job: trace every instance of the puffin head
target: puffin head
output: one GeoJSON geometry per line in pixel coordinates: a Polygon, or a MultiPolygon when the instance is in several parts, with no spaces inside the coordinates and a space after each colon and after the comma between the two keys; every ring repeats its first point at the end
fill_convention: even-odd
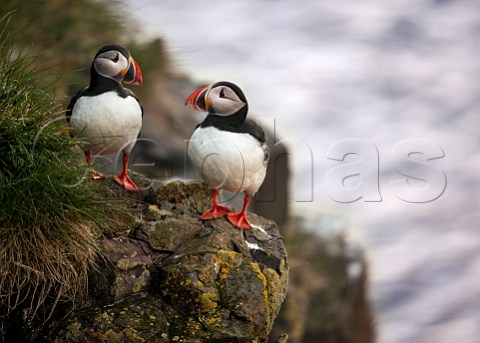
{"type": "Polygon", "coordinates": [[[95,56],[92,66],[92,72],[94,71],[101,76],[112,79],[118,82],[123,82],[136,85],[143,85],[143,80],[142,73],[138,65],[131,56],[130,52],[126,49],[117,45],[107,45],[100,49],[95,56]]]}
{"type": "Polygon", "coordinates": [[[219,81],[209,86],[203,87],[193,92],[186,100],[185,105],[193,108],[199,111],[208,112],[220,116],[230,116],[237,113],[248,106],[247,100],[242,90],[236,85],[227,81],[219,81]]]}

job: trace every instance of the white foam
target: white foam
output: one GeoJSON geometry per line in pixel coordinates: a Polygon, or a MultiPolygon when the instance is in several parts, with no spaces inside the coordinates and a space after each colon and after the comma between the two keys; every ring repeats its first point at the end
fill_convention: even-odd
{"type": "Polygon", "coordinates": [[[260,250],[265,251],[264,249],[258,246],[258,244],[254,243],[253,243],[246,241],[246,243],[249,249],[252,250],[260,250]]]}
{"type": "Polygon", "coordinates": [[[272,237],[266,232],[265,228],[264,230],[261,226],[255,224],[251,224],[251,227],[254,229],[256,229],[260,231],[270,237],[272,237]]]}

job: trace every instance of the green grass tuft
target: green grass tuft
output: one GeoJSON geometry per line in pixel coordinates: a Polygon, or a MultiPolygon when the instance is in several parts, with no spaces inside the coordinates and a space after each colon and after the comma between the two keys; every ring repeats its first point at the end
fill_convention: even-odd
{"type": "Polygon", "coordinates": [[[0,21],[0,245],[0,321],[21,307],[27,321],[37,320],[40,315],[46,321],[58,302],[74,300],[86,290],[88,269],[92,264],[99,251],[97,243],[102,223],[111,223],[111,211],[95,198],[91,183],[82,182],[86,166],[75,163],[78,158],[77,141],[68,134],[64,113],[54,102],[54,85],[45,88],[44,84],[48,71],[41,71],[37,58],[23,55],[11,42],[7,43],[11,38],[7,30],[8,16],[0,21]],[[49,304],[45,311],[44,304],[49,304]]]}

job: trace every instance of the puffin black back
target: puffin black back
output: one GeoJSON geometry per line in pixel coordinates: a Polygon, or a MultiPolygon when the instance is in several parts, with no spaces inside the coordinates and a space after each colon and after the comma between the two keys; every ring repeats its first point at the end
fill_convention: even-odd
{"type": "Polygon", "coordinates": [[[243,120],[239,120],[238,118],[232,118],[238,114],[228,117],[224,117],[213,114],[209,114],[201,124],[197,125],[197,128],[200,127],[204,128],[209,127],[215,127],[221,130],[226,131],[237,133],[241,133],[250,134],[262,143],[266,141],[264,130],[257,123],[252,120],[243,118],[243,120]]]}

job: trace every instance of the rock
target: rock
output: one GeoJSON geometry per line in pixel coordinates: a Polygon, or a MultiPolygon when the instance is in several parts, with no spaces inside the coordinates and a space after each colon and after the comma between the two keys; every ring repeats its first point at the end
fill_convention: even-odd
{"type": "Polygon", "coordinates": [[[292,218],[288,225],[282,228],[284,235],[284,240],[289,249],[289,262],[292,267],[289,274],[289,291],[271,334],[272,340],[284,331],[289,333],[289,343],[313,342],[321,342],[370,343],[375,342],[375,333],[374,318],[368,297],[368,268],[364,251],[360,246],[347,238],[344,229],[329,235],[322,235],[321,226],[329,228],[336,226],[324,218],[316,218],[305,226],[306,218],[292,218]]]}
{"type": "Polygon", "coordinates": [[[76,314],[77,318],[69,323],[63,330],[61,334],[54,342],[169,342],[169,324],[163,310],[164,304],[161,299],[149,296],[143,296],[127,299],[122,302],[113,304],[109,306],[93,308],[81,313],[76,314]]]}
{"type": "Polygon", "coordinates": [[[102,248],[104,249],[108,263],[105,264],[104,272],[100,274],[96,273],[96,283],[90,282],[91,294],[95,291],[102,295],[100,301],[116,302],[132,294],[147,290],[150,283],[150,272],[149,270],[153,263],[151,257],[146,251],[144,244],[135,240],[121,237],[116,238],[107,239],[102,242],[102,248]],[[99,292],[98,276],[110,275],[108,286],[111,290],[108,294],[99,292]],[[111,295],[110,299],[106,298],[111,295]]]}
{"type": "Polygon", "coordinates": [[[210,205],[210,191],[207,185],[199,181],[186,182],[174,181],[144,196],[150,203],[143,205],[142,220],[129,237],[107,238],[103,243],[106,259],[91,276],[90,290],[90,308],[74,313],[56,338],[55,342],[233,342],[266,342],[286,294],[288,275],[286,252],[275,223],[251,213],[247,214],[254,227],[250,230],[240,230],[234,227],[224,218],[203,222],[199,220],[200,216],[210,205]]]}

